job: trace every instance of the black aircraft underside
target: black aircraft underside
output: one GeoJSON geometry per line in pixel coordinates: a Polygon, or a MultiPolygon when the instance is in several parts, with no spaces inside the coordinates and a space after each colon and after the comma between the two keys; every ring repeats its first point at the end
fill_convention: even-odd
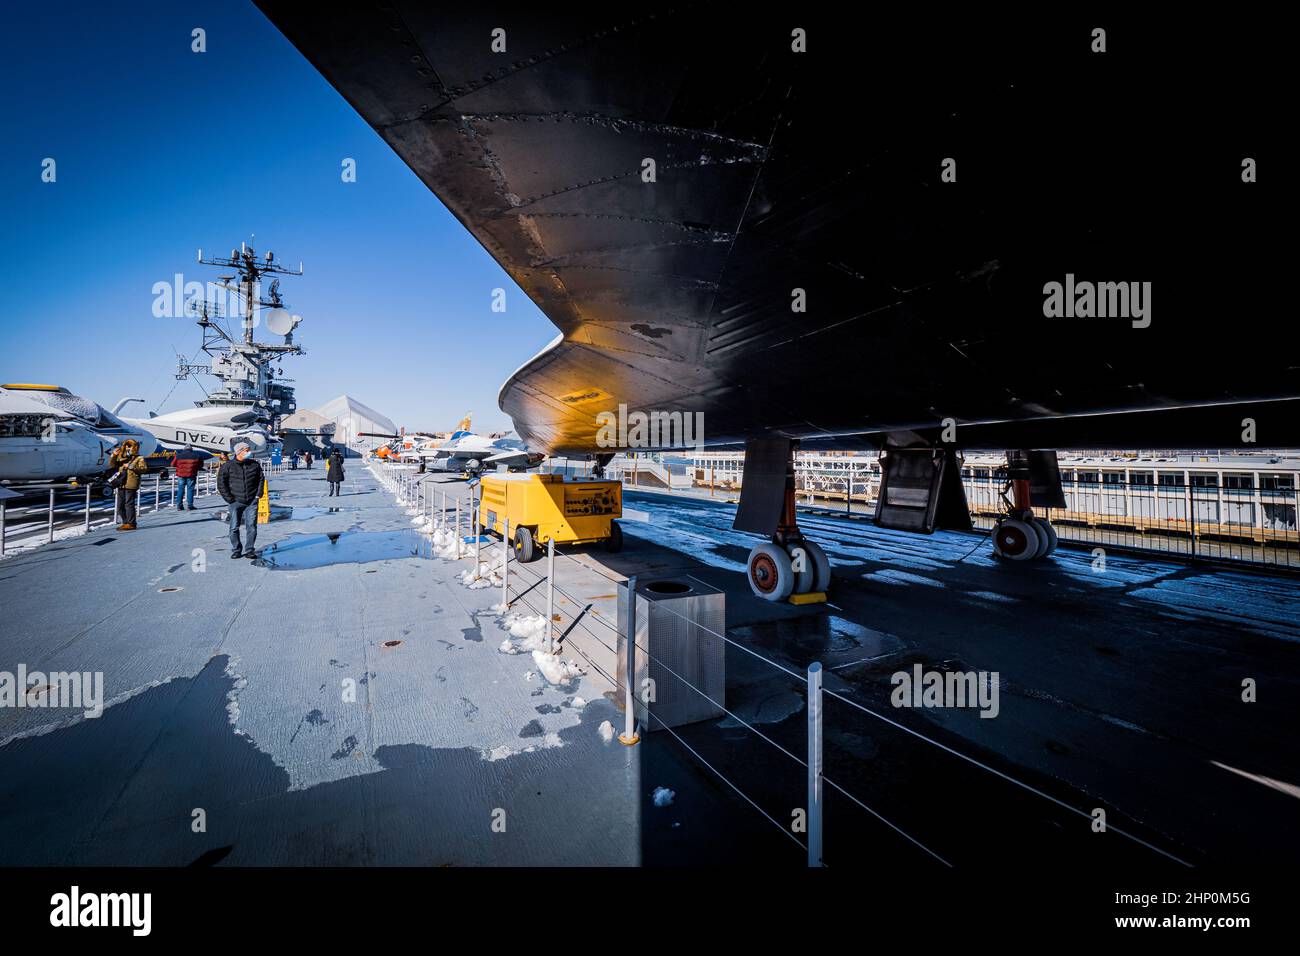
{"type": "Polygon", "coordinates": [[[1231,447],[1242,443],[1248,417],[1258,446],[1300,445],[1294,306],[1282,298],[1283,251],[1266,236],[1285,171],[1265,162],[1272,129],[1284,115],[1274,74],[1287,59],[1253,47],[1236,22],[1164,21],[1158,30],[1110,16],[923,13],[915,22],[887,21],[869,5],[831,14],[704,6],[650,13],[611,3],[595,14],[534,7],[515,13],[466,5],[436,12],[412,1],[331,8],[258,0],[265,13],[382,136],[563,333],[502,386],[500,404],[530,447],[559,454],[598,451],[599,412],[702,413],[706,445],[778,436],[834,447],[932,442],[951,418],[960,447],[1231,447]],[[1145,316],[1046,317],[1044,287],[1070,274],[1080,283],[1150,283],[1145,316]],[[1259,183],[1242,182],[1244,158],[1258,162],[1259,183]],[[1107,52],[1091,51],[1096,26],[1107,28],[1107,52]],[[791,51],[793,29],[806,29],[807,53],[791,51]],[[493,29],[504,29],[507,52],[493,52],[493,29]],[[955,159],[956,182],[941,180],[945,159],[955,159]],[[645,159],[655,160],[655,181],[644,182],[645,159]],[[799,289],[807,311],[792,310],[799,289]]]}

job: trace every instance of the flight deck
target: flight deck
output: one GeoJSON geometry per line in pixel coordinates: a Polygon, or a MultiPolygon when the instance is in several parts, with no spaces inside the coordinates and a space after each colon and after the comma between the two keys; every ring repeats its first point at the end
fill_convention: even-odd
{"type": "MultiPolygon", "coordinates": [[[[510,564],[504,616],[497,576],[473,584],[472,542],[458,561],[426,521],[432,511],[469,514],[470,485],[451,475],[425,475],[422,505],[394,497],[414,468],[351,462],[341,496],[327,499],[323,470],[272,474],[274,505],[289,516],[260,526],[257,561],[232,560],[217,497],[201,494],[196,512],[150,511],[131,534],[96,528],[0,561],[0,672],[103,672],[103,715],[33,706],[0,709],[0,862],[9,865],[610,865],[739,864],[794,868],[806,863],[794,812],[805,805],[806,669],[816,661],[825,669],[825,863],[925,870],[1004,857],[1097,867],[1291,861],[1300,847],[1293,819],[1300,765],[1292,740],[1300,678],[1300,601],[1292,578],[1112,554],[1099,568],[1091,551],[1066,548],[1027,569],[995,559],[983,534],[942,532],[924,539],[848,517],[801,516],[832,560],[829,603],[800,607],[756,599],[742,574],[753,536],[731,531],[734,504],[625,490],[624,551],[567,547],[554,560],[558,674],[525,651],[529,620],[543,609],[548,563],[510,564]],[[618,592],[627,575],[691,577],[726,594],[726,715],[670,730],[647,727],[634,747],[619,743],[618,592]],[[998,685],[996,720],[975,709],[893,707],[891,674],[925,670],[989,672],[998,685]],[[1245,680],[1255,681],[1254,702],[1242,700],[1245,680]]],[[[489,567],[503,549],[485,538],[479,557],[489,567]]]]}

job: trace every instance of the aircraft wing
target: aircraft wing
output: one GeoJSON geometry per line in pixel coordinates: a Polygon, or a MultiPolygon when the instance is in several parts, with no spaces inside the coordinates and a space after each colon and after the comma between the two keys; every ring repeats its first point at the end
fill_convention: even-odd
{"type": "Polygon", "coordinates": [[[484,464],[495,464],[516,461],[522,463],[530,460],[530,455],[526,452],[514,450],[500,452],[483,459],[484,464]]]}
{"type": "Polygon", "coordinates": [[[1300,377],[1288,304],[1281,299],[1282,249],[1267,239],[1273,185],[1242,182],[1243,157],[1259,152],[1284,111],[1270,72],[1287,58],[1264,55],[1245,25],[1216,26],[1216,57],[1202,57],[1195,22],[1114,23],[1125,52],[1091,53],[1088,24],[1046,13],[1028,23],[1009,10],[894,21],[876,11],[741,17],[724,5],[649,12],[608,4],[598,13],[548,9],[510,14],[469,6],[436,12],[410,0],[324,9],[278,0],[257,0],[262,10],[408,164],[560,330],[560,336],[504,383],[498,400],[530,447],[563,454],[600,450],[601,415],[625,410],[691,417],[708,445],[781,435],[824,446],[929,441],[950,420],[965,447],[1166,447],[1186,433],[1194,447],[1239,445],[1248,416],[1262,445],[1300,444],[1300,377]],[[1069,307],[1049,302],[1050,282],[1071,290],[1069,307]],[[1090,307],[1072,293],[1094,285],[1090,307]],[[806,31],[800,53],[791,27],[806,31]]]}

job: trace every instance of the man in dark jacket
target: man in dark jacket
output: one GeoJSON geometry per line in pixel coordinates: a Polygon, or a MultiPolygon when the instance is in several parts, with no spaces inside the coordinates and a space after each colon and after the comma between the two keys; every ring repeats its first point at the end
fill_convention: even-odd
{"type": "Polygon", "coordinates": [[[340,449],[334,448],[328,457],[326,478],[329,485],[328,496],[337,496],[340,492],[340,484],[344,480],[343,457],[340,449]]]}
{"type": "Polygon", "coordinates": [[[214,456],[204,451],[195,449],[192,444],[186,444],[185,448],[176,453],[174,459],[175,474],[178,480],[176,510],[194,510],[194,500],[196,488],[196,478],[203,466],[203,462],[214,456]]]}
{"type": "Polygon", "coordinates": [[[217,483],[219,493],[229,506],[229,524],[233,558],[245,557],[251,559],[256,558],[255,544],[257,527],[257,510],[263,482],[263,472],[260,464],[250,456],[250,446],[244,441],[235,446],[235,459],[222,465],[218,474],[217,483]],[[239,529],[242,522],[246,544],[241,546],[239,529]]]}

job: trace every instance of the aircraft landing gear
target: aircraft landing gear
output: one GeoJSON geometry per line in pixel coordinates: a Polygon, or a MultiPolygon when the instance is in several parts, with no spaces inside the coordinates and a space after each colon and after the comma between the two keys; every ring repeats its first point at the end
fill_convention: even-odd
{"type": "Polygon", "coordinates": [[[752,549],[748,557],[747,574],[753,593],[763,599],[773,601],[787,600],[793,595],[824,594],[830,583],[830,564],[824,551],[815,543],[799,535],[781,542],[779,534],[773,536],[773,542],[759,545],[752,549]]]}
{"type": "Polygon", "coordinates": [[[780,521],[769,543],[759,545],[751,550],[747,563],[747,576],[753,593],[764,600],[806,603],[815,600],[823,600],[830,583],[830,564],[824,550],[814,542],[804,537],[797,524],[793,464],[791,460],[786,480],[784,504],[780,521]],[[799,596],[808,596],[802,602],[799,596]]]}
{"type": "Polygon", "coordinates": [[[1008,453],[1008,473],[1011,482],[1013,501],[1008,503],[1010,511],[998,520],[992,536],[995,554],[1004,559],[1015,561],[1027,561],[1047,557],[1055,551],[1058,541],[1056,533],[1048,520],[1033,514],[1030,498],[1030,484],[1027,470],[1021,457],[1008,453]]]}

